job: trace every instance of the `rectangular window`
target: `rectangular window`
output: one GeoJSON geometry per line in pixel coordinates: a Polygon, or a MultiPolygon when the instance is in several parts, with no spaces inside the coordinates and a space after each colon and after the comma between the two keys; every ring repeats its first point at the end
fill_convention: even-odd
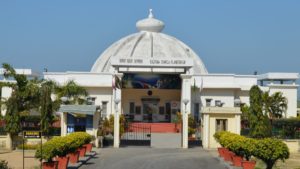
{"type": "Polygon", "coordinates": [[[206,107],[210,107],[211,105],[211,103],[212,99],[206,99],[206,107]]]}
{"type": "Polygon", "coordinates": [[[194,106],[194,118],[197,123],[199,120],[199,103],[195,103],[194,106]]]}
{"type": "Polygon", "coordinates": [[[227,119],[216,119],[216,132],[221,131],[227,131],[227,127],[228,129],[227,124],[227,119]]]}
{"type": "Polygon", "coordinates": [[[129,105],[129,114],[135,114],[135,103],[134,102],[130,102],[129,105]]]}
{"type": "Polygon", "coordinates": [[[166,109],[166,114],[171,115],[171,104],[170,103],[166,103],[165,105],[166,109]]]}
{"type": "Polygon", "coordinates": [[[86,128],[91,130],[92,128],[93,130],[93,115],[87,115],[86,118],[86,128]]]}
{"type": "Polygon", "coordinates": [[[161,106],[159,108],[159,114],[163,114],[162,115],[166,112],[164,112],[164,108],[165,107],[161,106]]]}
{"type": "Polygon", "coordinates": [[[102,108],[101,115],[102,117],[106,117],[107,115],[107,104],[108,102],[107,101],[103,101],[102,104],[102,108]]]}
{"type": "Polygon", "coordinates": [[[95,105],[95,103],[96,97],[88,97],[86,101],[87,101],[87,105],[95,105]]]}
{"type": "Polygon", "coordinates": [[[135,109],[135,113],[137,114],[141,114],[141,106],[136,106],[135,109]]]}

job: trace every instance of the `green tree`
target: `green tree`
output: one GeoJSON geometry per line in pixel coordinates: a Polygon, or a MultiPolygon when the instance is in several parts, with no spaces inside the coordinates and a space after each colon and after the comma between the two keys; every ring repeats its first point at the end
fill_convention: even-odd
{"type": "Polygon", "coordinates": [[[57,99],[55,100],[60,100],[60,98],[65,97],[69,98],[68,99],[65,104],[82,104],[86,102],[85,98],[87,95],[88,94],[85,88],[76,84],[72,79],[71,81],[67,82],[68,83],[62,86],[58,86],[56,87],[55,92],[57,99]]]}
{"type": "Polygon", "coordinates": [[[53,101],[51,97],[52,92],[53,93],[56,86],[54,82],[50,81],[44,81],[41,86],[40,95],[40,105],[39,109],[41,116],[41,122],[40,120],[41,129],[43,132],[48,133],[54,118],[53,112],[55,112],[58,108],[59,107],[55,104],[58,102],[53,101]]]}
{"type": "Polygon", "coordinates": [[[11,65],[3,63],[4,75],[5,78],[15,80],[13,81],[4,81],[0,82],[0,87],[6,86],[11,88],[12,90],[11,96],[3,102],[6,112],[4,119],[6,121],[5,130],[9,133],[11,140],[22,130],[21,123],[21,115],[26,115],[30,111],[35,108],[38,104],[38,97],[39,87],[37,83],[39,80],[35,79],[28,80],[26,76],[21,74],[17,74],[11,65]]]}
{"type": "Polygon", "coordinates": [[[250,90],[250,103],[249,112],[250,132],[250,136],[256,138],[261,138],[270,137],[271,135],[271,127],[270,122],[268,118],[268,116],[263,113],[263,105],[264,107],[263,98],[263,93],[259,88],[259,87],[255,85],[250,90]]]}
{"type": "Polygon", "coordinates": [[[281,92],[277,92],[271,95],[270,96],[269,92],[264,92],[263,95],[264,108],[264,112],[269,116],[269,118],[273,120],[275,118],[282,118],[285,113],[287,109],[287,100],[283,95],[281,92]]]}

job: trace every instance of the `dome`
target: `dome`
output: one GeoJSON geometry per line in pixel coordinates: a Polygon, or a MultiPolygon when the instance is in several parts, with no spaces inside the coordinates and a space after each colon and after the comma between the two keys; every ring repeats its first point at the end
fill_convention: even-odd
{"type": "Polygon", "coordinates": [[[136,23],[136,26],[139,31],[138,33],[135,33],[125,37],[114,43],[101,54],[92,67],[91,72],[113,72],[113,68],[111,64],[111,57],[130,58],[149,58],[153,59],[157,58],[176,59],[193,59],[193,72],[196,74],[207,74],[206,68],[199,56],[189,47],[185,44],[179,40],[171,36],[161,33],[164,27],[164,23],[162,21],[155,19],[152,13],[152,10],[151,10],[148,18],[141,20],[136,23]]]}

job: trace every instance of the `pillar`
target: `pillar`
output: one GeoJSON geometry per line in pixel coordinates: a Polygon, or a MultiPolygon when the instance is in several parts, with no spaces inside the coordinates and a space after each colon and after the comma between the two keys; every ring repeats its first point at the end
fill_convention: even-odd
{"type": "Polygon", "coordinates": [[[190,114],[191,110],[191,77],[193,76],[186,74],[182,74],[181,77],[182,81],[181,98],[181,103],[182,121],[182,148],[188,148],[188,114],[190,114]],[[184,103],[185,102],[187,103],[184,103]]]}
{"type": "Polygon", "coordinates": [[[202,140],[203,148],[209,148],[209,116],[208,114],[204,114],[203,117],[203,136],[202,140]]]}
{"type": "MultiPolygon", "coordinates": [[[[116,84],[115,90],[114,88],[113,90],[113,95],[114,101],[113,99],[114,109],[114,113],[113,111],[114,117],[114,148],[119,148],[120,142],[120,123],[119,125],[121,110],[121,88],[118,88],[116,84]]],[[[124,74],[118,73],[114,75],[116,76],[114,77],[118,77],[120,81],[120,83],[123,75],[124,74]]],[[[116,80],[115,81],[116,83],[116,80]]]]}
{"type": "Polygon", "coordinates": [[[61,115],[61,120],[60,118],[61,122],[61,136],[66,136],[67,134],[67,113],[65,112],[61,112],[60,117],[61,115]]]}

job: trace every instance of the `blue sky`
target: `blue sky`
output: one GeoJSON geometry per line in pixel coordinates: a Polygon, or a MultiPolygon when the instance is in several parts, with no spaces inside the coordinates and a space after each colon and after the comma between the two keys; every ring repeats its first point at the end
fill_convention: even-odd
{"type": "Polygon", "coordinates": [[[163,32],[176,37],[191,47],[203,60],[209,72],[214,73],[225,73],[252,74],[256,69],[258,73],[273,72],[300,72],[300,0],[253,0],[249,1],[233,0],[212,0],[208,1],[200,0],[189,1],[175,0],[156,0],[150,1],[136,0],[120,1],[112,0],[108,1],[90,0],[53,0],[49,1],[33,0],[0,0],[0,62],[7,62],[18,68],[30,68],[40,71],[46,68],[50,71],[89,71],[98,56],[111,44],[119,39],[136,31],[135,24],[137,20],[147,17],[149,8],[153,8],[155,17],[165,22],[166,26],[163,32]]]}

